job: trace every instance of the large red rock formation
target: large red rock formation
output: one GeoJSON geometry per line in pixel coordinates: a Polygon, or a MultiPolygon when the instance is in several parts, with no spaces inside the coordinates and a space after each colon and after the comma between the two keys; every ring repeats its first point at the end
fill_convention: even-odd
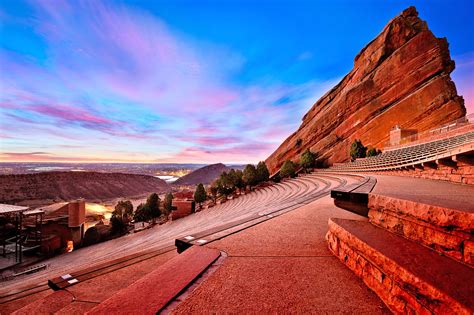
{"type": "Polygon", "coordinates": [[[389,22],[382,32],[355,57],[354,68],[333,88],[314,104],[305,116],[299,129],[285,140],[280,146],[265,162],[273,174],[286,159],[298,160],[301,153],[307,148],[319,154],[321,160],[328,164],[347,161],[349,157],[349,148],[354,139],[361,139],[365,146],[382,148],[388,139],[390,129],[395,125],[399,125],[403,128],[415,129],[419,132],[425,131],[464,116],[465,110],[463,98],[457,95],[456,88],[449,75],[454,69],[454,62],[450,57],[446,38],[436,38],[428,28],[426,22],[420,19],[415,8],[411,6],[389,22]]]}

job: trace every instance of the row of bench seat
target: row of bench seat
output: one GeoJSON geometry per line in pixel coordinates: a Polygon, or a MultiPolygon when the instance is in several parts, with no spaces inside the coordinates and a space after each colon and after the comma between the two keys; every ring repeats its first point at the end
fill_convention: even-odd
{"type": "Polygon", "coordinates": [[[469,152],[474,150],[474,131],[444,139],[400,148],[384,152],[379,155],[356,160],[352,162],[341,164],[337,164],[330,168],[333,171],[375,171],[395,169],[419,164],[441,158],[449,157],[451,155],[469,152]],[[461,152],[455,150],[463,147],[461,152]]]}

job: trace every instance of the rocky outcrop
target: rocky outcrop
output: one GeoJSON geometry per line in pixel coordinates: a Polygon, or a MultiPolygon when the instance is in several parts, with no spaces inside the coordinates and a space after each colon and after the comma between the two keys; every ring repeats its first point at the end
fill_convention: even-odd
{"type": "Polygon", "coordinates": [[[227,166],[221,163],[216,163],[218,164],[213,164],[205,166],[194,171],[180,178],[173,183],[173,185],[180,186],[196,185],[200,183],[205,185],[209,184],[214,180],[218,178],[222,172],[230,170],[227,166]]]}
{"type": "Polygon", "coordinates": [[[84,198],[88,201],[97,201],[111,199],[121,197],[130,197],[153,192],[161,193],[170,190],[169,185],[163,180],[152,176],[131,174],[115,173],[85,172],[46,172],[35,174],[5,175],[0,175],[0,203],[12,203],[19,202],[30,205],[38,205],[61,201],[67,201],[79,198],[84,198]]]}
{"type": "Polygon", "coordinates": [[[324,163],[329,165],[335,162],[346,162],[349,158],[349,148],[354,139],[361,139],[365,146],[382,148],[388,139],[390,129],[395,125],[422,132],[452,121],[465,115],[464,101],[457,93],[455,85],[449,75],[454,69],[454,63],[450,57],[446,38],[436,38],[428,28],[426,23],[419,18],[415,7],[410,7],[389,22],[382,32],[355,57],[354,68],[333,88],[314,104],[305,116],[299,129],[285,140],[280,146],[266,161],[271,173],[276,172],[286,159],[298,160],[301,153],[307,148],[319,154],[319,159],[324,163]]]}

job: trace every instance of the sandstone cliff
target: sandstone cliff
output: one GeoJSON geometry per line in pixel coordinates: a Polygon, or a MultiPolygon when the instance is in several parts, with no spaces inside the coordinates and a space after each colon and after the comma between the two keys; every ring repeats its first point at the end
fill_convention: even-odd
{"type": "Polygon", "coordinates": [[[360,138],[366,146],[381,148],[388,139],[390,129],[395,125],[399,125],[403,128],[415,129],[421,132],[454,120],[465,115],[464,101],[457,93],[456,88],[449,75],[454,69],[454,63],[450,57],[446,38],[436,38],[428,28],[426,22],[420,19],[415,8],[411,6],[389,22],[380,34],[373,40],[355,57],[353,69],[333,88],[314,104],[305,116],[299,129],[285,140],[280,146],[266,161],[271,173],[276,172],[286,159],[298,161],[300,153],[309,148],[320,155],[320,160],[329,165],[335,162],[343,162],[349,160],[349,147],[354,139],[360,138]]]}

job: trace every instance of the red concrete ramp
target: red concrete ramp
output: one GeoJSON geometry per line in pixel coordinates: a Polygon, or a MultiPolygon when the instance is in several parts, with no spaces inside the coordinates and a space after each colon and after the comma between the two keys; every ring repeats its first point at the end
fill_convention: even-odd
{"type": "Polygon", "coordinates": [[[165,307],[169,302],[179,294],[196,278],[206,270],[220,255],[220,251],[198,246],[194,246],[172,259],[154,271],[127,287],[121,290],[111,297],[89,311],[87,314],[155,314],[165,307]]]}
{"type": "Polygon", "coordinates": [[[71,303],[74,298],[71,294],[66,291],[58,291],[49,295],[44,298],[37,300],[23,307],[12,313],[13,314],[17,315],[44,314],[52,314],[58,311],[64,307],[71,303]]]}

